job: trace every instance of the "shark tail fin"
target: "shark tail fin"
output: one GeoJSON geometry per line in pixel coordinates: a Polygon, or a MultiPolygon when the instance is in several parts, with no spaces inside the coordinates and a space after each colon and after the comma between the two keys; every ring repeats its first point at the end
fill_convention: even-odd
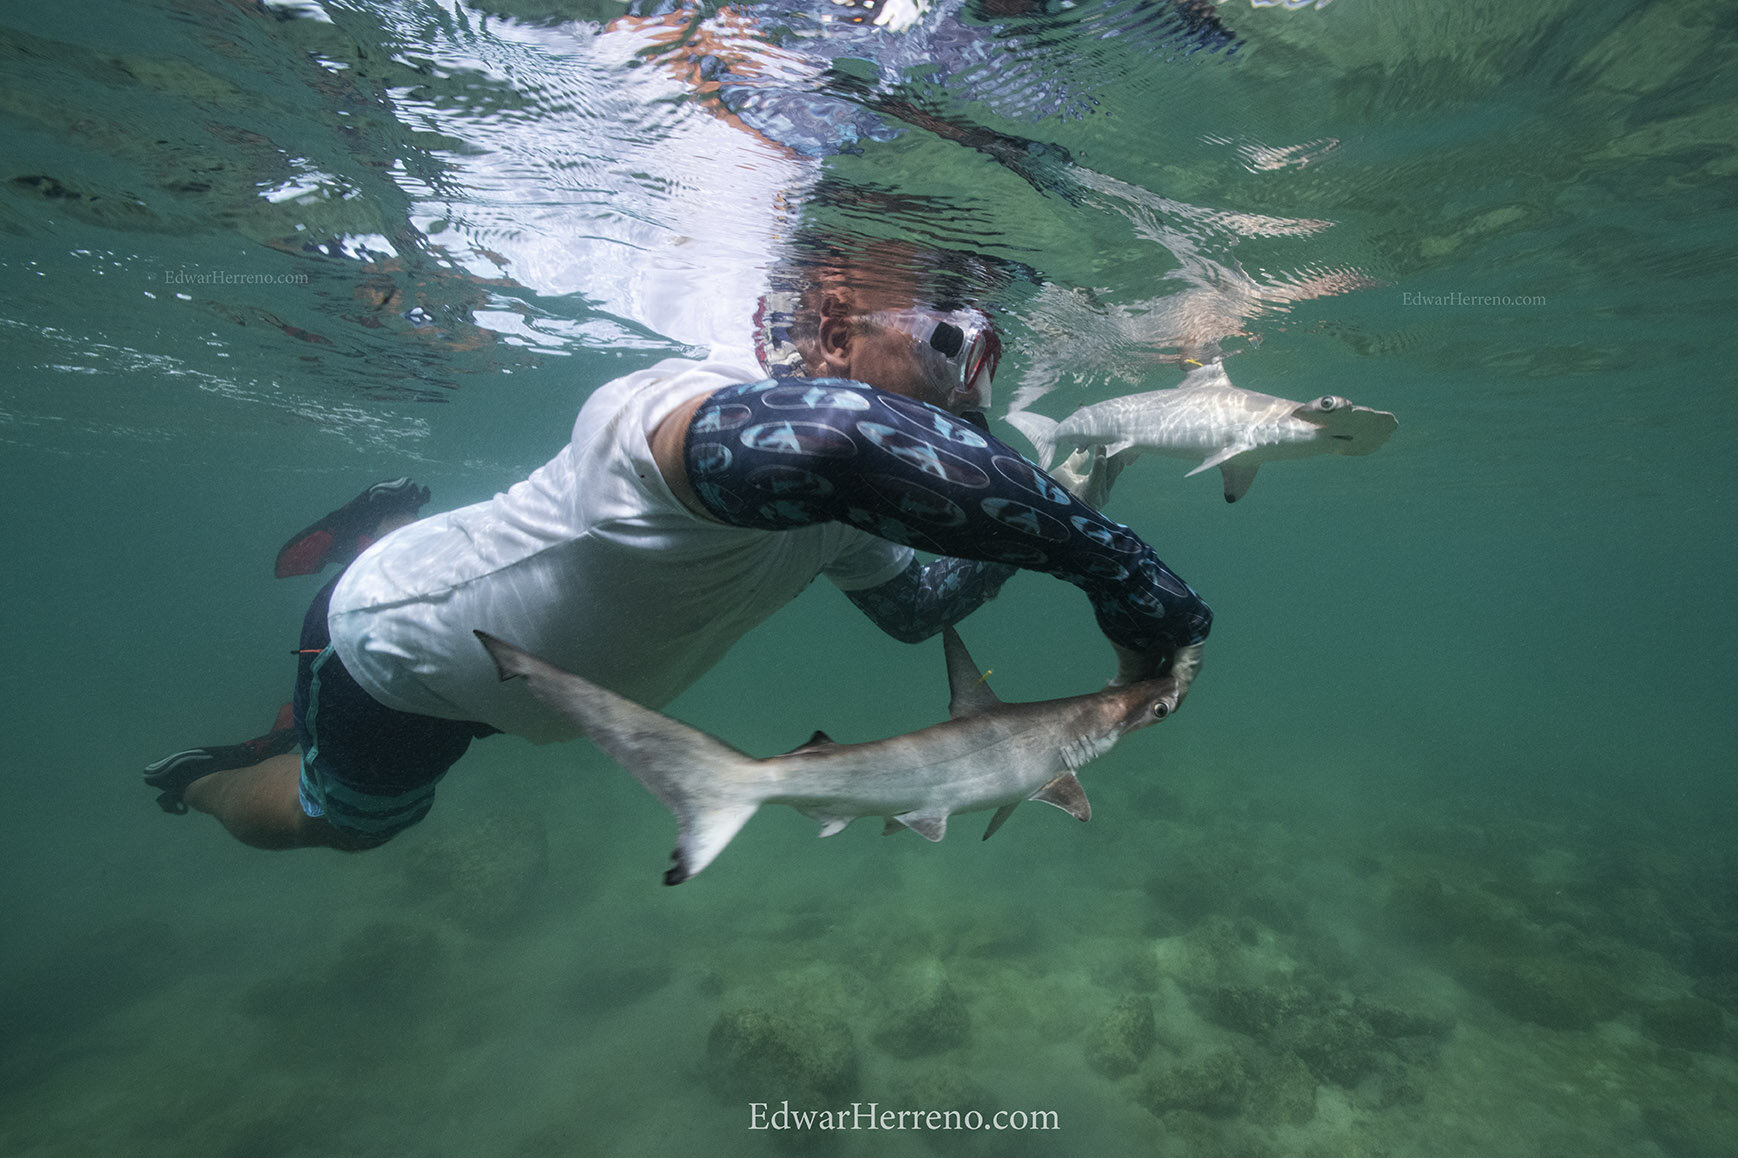
{"type": "Polygon", "coordinates": [[[679,884],[700,872],[723,850],[758,808],[765,794],[751,770],[760,762],[710,736],[546,662],[480,630],[475,633],[492,658],[503,681],[522,676],[534,697],[578,726],[584,734],[630,772],[677,816],[679,836],[664,883],[679,884]]]}
{"type": "Polygon", "coordinates": [[[1047,470],[1056,455],[1055,435],[1059,422],[1030,410],[1010,411],[1005,416],[1006,420],[1032,442],[1038,456],[1039,464],[1047,470]]]}

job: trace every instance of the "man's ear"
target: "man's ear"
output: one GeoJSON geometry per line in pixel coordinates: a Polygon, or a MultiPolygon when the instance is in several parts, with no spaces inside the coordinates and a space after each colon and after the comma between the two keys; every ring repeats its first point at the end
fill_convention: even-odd
{"type": "Polygon", "coordinates": [[[827,315],[821,319],[817,335],[816,352],[822,364],[818,369],[822,371],[821,376],[843,377],[849,365],[854,326],[850,317],[827,315]]]}
{"type": "Polygon", "coordinates": [[[819,307],[820,314],[816,351],[823,365],[819,368],[826,376],[842,376],[850,361],[850,351],[855,329],[853,319],[853,304],[849,292],[840,287],[824,292],[819,307]]]}

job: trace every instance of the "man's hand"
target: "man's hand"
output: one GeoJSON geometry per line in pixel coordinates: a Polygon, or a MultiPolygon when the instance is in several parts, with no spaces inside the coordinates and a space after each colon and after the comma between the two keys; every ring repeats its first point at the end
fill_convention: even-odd
{"type": "Polygon", "coordinates": [[[1065,460],[1049,469],[1051,476],[1077,498],[1095,509],[1101,509],[1108,497],[1113,483],[1127,465],[1138,456],[1138,452],[1125,450],[1114,456],[1107,455],[1104,444],[1077,449],[1065,460]]]}
{"type": "Polygon", "coordinates": [[[1200,671],[1203,663],[1204,645],[1198,643],[1184,646],[1178,649],[1172,661],[1169,675],[1178,682],[1178,705],[1186,698],[1193,683],[1200,671]]]}
{"type": "Polygon", "coordinates": [[[1139,652],[1113,644],[1119,660],[1119,671],[1109,686],[1121,686],[1169,674],[1178,684],[1178,704],[1186,698],[1203,662],[1204,644],[1186,645],[1175,650],[1166,666],[1166,653],[1162,651],[1139,652]]]}

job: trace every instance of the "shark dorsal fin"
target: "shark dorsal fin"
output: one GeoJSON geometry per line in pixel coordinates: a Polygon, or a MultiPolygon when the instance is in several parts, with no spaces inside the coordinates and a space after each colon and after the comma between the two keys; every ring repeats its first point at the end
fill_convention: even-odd
{"type": "Polygon", "coordinates": [[[1203,363],[1199,363],[1187,372],[1183,380],[1175,386],[1177,390],[1204,388],[1226,387],[1231,385],[1223,366],[1222,359],[1215,357],[1203,363]]]}
{"type": "Polygon", "coordinates": [[[1091,807],[1083,788],[1074,772],[1066,772],[1049,782],[1032,795],[1030,799],[1045,802],[1061,809],[1082,822],[1090,819],[1091,807]]]}
{"type": "Polygon", "coordinates": [[[824,749],[839,746],[824,731],[816,730],[811,737],[788,754],[793,754],[806,751],[824,749]]]}
{"type": "Polygon", "coordinates": [[[999,807],[992,817],[983,835],[982,839],[986,841],[999,830],[999,829],[1013,813],[1019,802],[999,807]]]}
{"type": "Polygon", "coordinates": [[[1000,707],[1002,703],[989,687],[984,674],[979,670],[956,631],[949,625],[942,630],[951,694],[949,709],[951,719],[959,719],[1000,707]]]}

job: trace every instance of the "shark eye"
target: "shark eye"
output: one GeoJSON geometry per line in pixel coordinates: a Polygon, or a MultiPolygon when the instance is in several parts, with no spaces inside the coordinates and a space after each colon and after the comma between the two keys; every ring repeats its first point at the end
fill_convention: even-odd
{"type": "Polygon", "coordinates": [[[1315,408],[1324,412],[1330,412],[1339,408],[1345,404],[1345,400],[1336,396],[1324,396],[1315,401],[1315,408]]]}
{"type": "Polygon", "coordinates": [[[1155,720],[1164,720],[1170,713],[1170,706],[1162,700],[1154,703],[1152,711],[1155,720]]]}

